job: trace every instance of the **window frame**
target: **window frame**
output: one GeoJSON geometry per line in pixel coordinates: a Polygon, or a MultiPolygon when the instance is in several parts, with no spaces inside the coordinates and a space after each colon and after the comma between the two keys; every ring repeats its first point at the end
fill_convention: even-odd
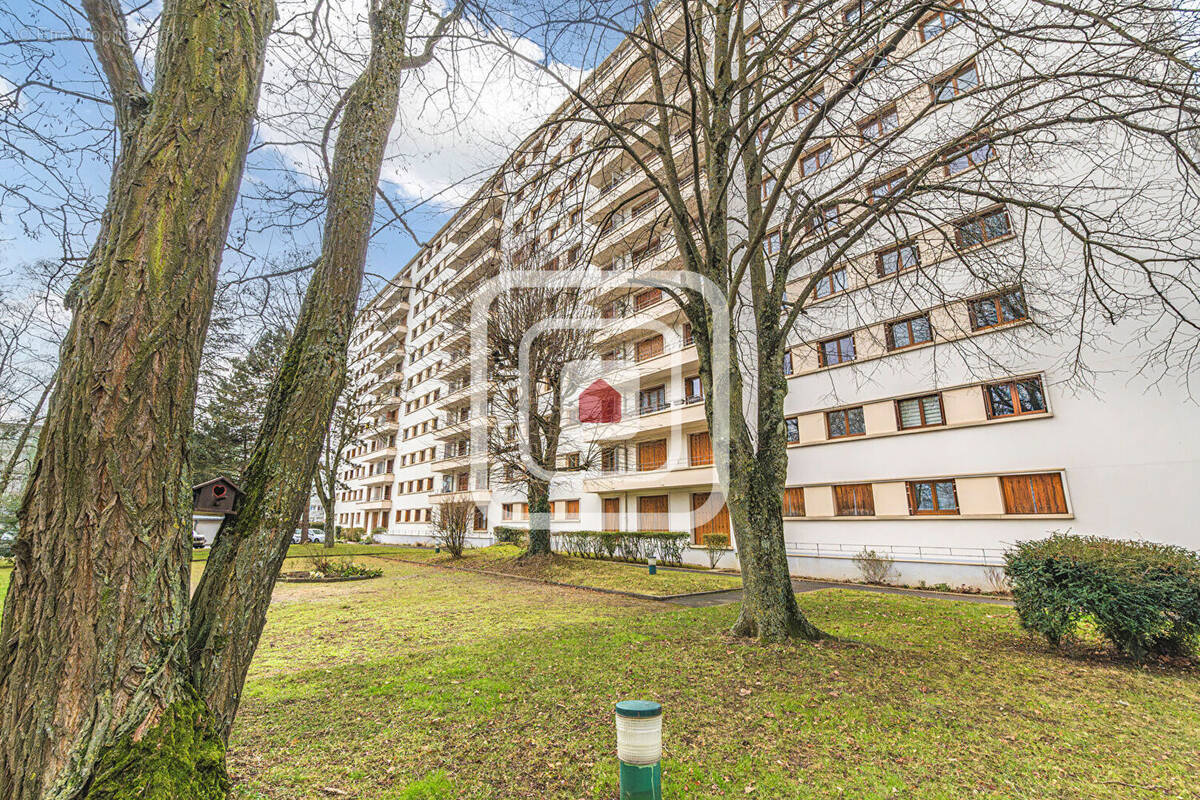
{"type": "Polygon", "coordinates": [[[823,367],[830,367],[837,366],[857,360],[857,351],[853,332],[818,341],[819,364],[823,367]],[[825,346],[831,343],[837,343],[838,347],[839,360],[831,363],[827,360],[825,346]],[[845,340],[849,340],[849,356],[845,358],[842,348],[842,344],[845,340]]]}
{"type": "Polygon", "coordinates": [[[899,129],[900,125],[899,121],[898,108],[894,103],[870,115],[856,124],[856,129],[859,137],[865,145],[877,142],[899,129]],[[883,121],[895,116],[895,126],[884,131],[883,121]],[[866,132],[871,129],[877,129],[878,133],[870,135],[866,132]]]}
{"type": "Polygon", "coordinates": [[[1049,414],[1049,405],[1044,382],[1039,374],[1002,381],[990,382],[982,385],[983,398],[988,419],[1008,419],[1016,417],[1049,414]],[[1020,396],[1017,388],[1018,384],[1036,382],[1043,402],[1043,408],[1026,411],[1021,409],[1020,396]],[[1006,387],[1009,391],[1009,398],[1012,404],[1013,412],[1008,414],[998,414],[994,412],[991,393],[992,387],[1006,387]]]}
{"type": "Polygon", "coordinates": [[[975,139],[954,151],[943,167],[944,176],[948,178],[963,174],[981,166],[995,158],[996,152],[994,144],[989,137],[982,136],[975,139]],[[957,170],[951,169],[953,163],[964,156],[967,160],[967,166],[957,170]],[[987,148],[987,154],[983,159],[975,160],[976,153],[983,148],[987,148]]]}
{"type": "Polygon", "coordinates": [[[935,333],[930,316],[927,311],[907,317],[890,321],[885,323],[885,341],[889,353],[909,349],[933,342],[935,333]],[[929,336],[926,340],[916,342],[912,322],[924,319],[929,336]],[[897,345],[893,329],[898,325],[907,325],[909,340],[908,344],[897,345]]]}
{"type": "Polygon", "coordinates": [[[943,105],[979,89],[981,85],[979,70],[976,60],[972,58],[965,63],[959,65],[931,81],[929,84],[931,99],[935,105],[943,105]],[[973,86],[965,90],[959,88],[959,79],[969,71],[973,71],[975,76],[975,82],[973,86]],[[942,90],[950,87],[953,92],[949,97],[941,98],[942,90]]]}
{"type": "Polygon", "coordinates": [[[1066,488],[1062,472],[1058,471],[1011,474],[998,476],[1002,498],[1006,515],[1029,516],[1060,516],[1072,514],[1070,503],[1067,498],[1066,488]],[[1014,483],[1020,479],[1026,479],[1026,484],[1029,490],[1029,501],[1036,505],[1038,491],[1034,484],[1034,479],[1047,480],[1051,484],[1049,488],[1053,495],[1051,499],[1057,500],[1061,499],[1061,510],[1046,510],[1036,509],[1032,511],[1023,511],[1013,510],[1010,501],[1010,492],[1007,487],[1010,483],[1014,483]]]}
{"type": "Polygon", "coordinates": [[[953,477],[946,479],[935,479],[906,481],[906,490],[908,497],[910,516],[957,516],[961,514],[957,491],[957,482],[953,477]],[[930,492],[935,508],[923,510],[918,508],[917,493],[917,486],[926,485],[930,486],[930,492]],[[953,509],[941,509],[937,485],[946,483],[950,484],[954,505],[953,509]]]}
{"type": "Polygon", "coordinates": [[[814,287],[813,295],[814,299],[821,300],[848,290],[848,275],[846,267],[839,267],[828,272],[819,279],[814,287]],[[841,276],[841,288],[838,288],[833,278],[840,274],[841,276]],[[827,286],[828,288],[823,294],[822,291],[827,286]]]}
{"type": "Polygon", "coordinates": [[[954,244],[956,249],[961,251],[989,246],[997,242],[1004,241],[1014,236],[1011,216],[1008,212],[1007,205],[998,205],[987,209],[967,215],[956,220],[952,224],[954,228],[954,244]],[[1003,215],[1006,229],[1005,233],[994,236],[988,236],[987,219],[998,215],[1003,215]],[[971,243],[965,243],[963,235],[963,230],[967,225],[978,226],[979,240],[971,243]]]}
{"type": "Polygon", "coordinates": [[[865,413],[864,406],[859,405],[825,411],[826,440],[833,441],[858,437],[866,435],[865,413]],[[842,418],[844,429],[848,432],[838,435],[834,435],[831,422],[837,415],[842,418]],[[850,415],[852,411],[857,411],[862,430],[858,432],[851,432],[850,415]]]}
{"type": "Polygon", "coordinates": [[[896,243],[886,248],[875,250],[876,272],[877,277],[885,279],[920,267],[920,248],[915,239],[896,243]],[[903,260],[897,255],[897,267],[894,271],[888,272],[884,270],[884,258],[891,253],[898,253],[907,248],[911,248],[915,256],[915,262],[910,266],[901,266],[903,260]]]}
{"type": "Polygon", "coordinates": [[[964,3],[960,0],[953,0],[944,7],[927,15],[918,26],[921,42],[925,43],[939,38],[949,30],[963,22],[962,18],[957,18],[953,25],[946,26],[945,21],[945,14],[956,8],[965,11],[964,3]],[[933,19],[939,19],[941,26],[937,33],[931,36],[927,35],[926,28],[933,19]]]}
{"type": "Polygon", "coordinates": [[[1013,288],[974,297],[967,300],[969,322],[972,332],[992,330],[1030,320],[1029,312],[1022,287],[1018,286],[1013,288]],[[1003,300],[1014,295],[1019,296],[1021,315],[1009,319],[1003,319],[1003,300]],[[990,301],[997,320],[995,323],[981,324],[977,309],[977,304],[990,301]]]}
{"type": "Polygon", "coordinates": [[[801,178],[807,179],[829,167],[833,161],[833,149],[831,143],[825,142],[802,154],[797,164],[799,174],[801,178]],[[815,166],[810,172],[806,163],[811,159],[815,159],[815,166]]]}
{"type": "Polygon", "coordinates": [[[833,486],[834,517],[864,517],[876,515],[873,492],[873,483],[859,483],[857,484],[838,484],[833,486]],[[840,492],[848,489],[853,489],[856,495],[860,494],[869,500],[870,509],[863,508],[868,513],[861,513],[854,511],[844,514],[844,507],[841,502],[840,492]]]}
{"type": "Polygon", "coordinates": [[[885,201],[893,196],[897,188],[907,180],[907,169],[900,169],[869,183],[865,186],[866,196],[865,200],[868,205],[872,205],[880,201],[885,201]],[[882,188],[887,189],[885,193],[879,195],[878,190],[882,188]]]}
{"type": "Polygon", "coordinates": [[[897,426],[898,431],[918,430],[927,428],[942,427],[947,425],[942,391],[932,393],[901,398],[897,398],[894,402],[897,426]],[[902,423],[901,404],[906,402],[916,402],[920,414],[921,424],[906,426],[902,423]],[[921,401],[933,397],[937,397],[940,418],[940,422],[928,422],[925,406],[921,401]]]}

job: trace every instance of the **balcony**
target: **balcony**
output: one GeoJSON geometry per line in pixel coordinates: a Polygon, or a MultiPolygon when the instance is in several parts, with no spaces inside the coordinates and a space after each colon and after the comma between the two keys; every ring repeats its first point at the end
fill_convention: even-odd
{"type": "Polygon", "coordinates": [[[485,414],[462,417],[448,413],[439,424],[438,430],[434,432],[434,438],[440,440],[449,440],[458,438],[468,435],[477,426],[483,426],[489,429],[495,424],[495,417],[485,414]]]}
{"type": "Polygon", "coordinates": [[[358,502],[356,507],[360,510],[389,510],[392,505],[392,499],[376,499],[358,502]]]}
{"type": "Polygon", "coordinates": [[[373,463],[388,458],[397,456],[397,448],[393,446],[380,448],[375,450],[361,455],[355,460],[364,463],[373,463]]]}
{"type": "Polygon", "coordinates": [[[717,476],[715,468],[710,465],[693,467],[686,464],[680,465],[669,465],[662,469],[646,471],[631,469],[608,472],[585,478],[583,482],[584,491],[592,492],[630,491],[647,490],[667,488],[705,488],[717,485],[717,476]]]}
{"type": "Polygon", "coordinates": [[[435,503],[468,501],[480,505],[485,505],[489,503],[491,498],[491,491],[486,489],[478,489],[476,490],[470,490],[430,493],[429,498],[430,502],[435,503]]]}
{"type": "Polygon", "coordinates": [[[662,374],[669,374],[676,368],[686,371],[693,367],[698,367],[698,358],[695,343],[682,343],[666,349],[656,354],[636,361],[637,369],[643,380],[651,376],[662,374]]]}
{"type": "Polygon", "coordinates": [[[469,261],[479,254],[483,248],[492,246],[499,240],[502,224],[501,215],[496,214],[484,218],[479,224],[463,233],[458,255],[464,260],[469,261]]]}
{"type": "Polygon", "coordinates": [[[382,473],[377,473],[366,476],[360,480],[360,485],[366,486],[383,485],[389,484],[393,482],[396,475],[392,472],[384,472],[382,473]]]}

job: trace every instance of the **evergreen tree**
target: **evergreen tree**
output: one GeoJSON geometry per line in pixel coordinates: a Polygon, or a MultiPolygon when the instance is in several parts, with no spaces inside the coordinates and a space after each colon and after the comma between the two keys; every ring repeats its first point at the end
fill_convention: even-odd
{"type": "Polygon", "coordinates": [[[261,335],[243,357],[231,358],[225,371],[211,376],[210,391],[201,390],[203,398],[198,406],[191,441],[192,483],[199,483],[222,475],[237,481],[252,452],[272,384],[288,342],[289,332],[281,330],[271,330],[261,335]]]}

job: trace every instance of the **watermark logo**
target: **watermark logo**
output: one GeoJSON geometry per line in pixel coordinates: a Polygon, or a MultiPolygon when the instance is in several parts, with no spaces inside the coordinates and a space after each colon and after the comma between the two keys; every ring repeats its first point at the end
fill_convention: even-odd
{"type": "MultiPolygon", "coordinates": [[[[555,290],[574,293],[573,297],[605,298],[657,288],[666,296],[699,296],[707,308],[711,328],[713,381],[710,418],[702,412],[706,404],[693,391],[699,360],[677,307],[669,313],[639,310],[615,318],[598,313],[549,316],[526,325],[519,345],[516,374],[511,386],[490,389],[516,393],[515,446],[519,451],[522,472],[551,483],[551,497],[598,493],[602,500],[619,492],[633,494],[674,490],[696,498],[686,504],[688,519],[672,519],[672,529],[687,530],[704,525],[724,512],[724,498],[729,466],[729,381],[721,378],[729,369],[729,321],[724,293],[701,276],[680,270],[623,275],[589,269],[571,272],[505,271],[483,284],[473,300],[471,322],[472,385],[480,388],[472,394],[473,417],[480,418],[488,402],[487,385],[493,348],[488,336],[493,301],[506,292],[555,290]],[[561,367],[558,387],[541,386],[546,366],[530,359],[539,336],[556,336],[562,331],[582,332],[605,345],[597,345],[598,357],[575,359],[561,367]],[[558,399],[558,453],[576,455],[571,465],[539,463],[531,446],[530,419],[543,414],[546,395],[558,399]],[[711,456],[698,461],[690,437],[707,429],[711,456]]],[[[480,453],[486,446],[487,430],[472,430],[472,450],[480,453]]]]}

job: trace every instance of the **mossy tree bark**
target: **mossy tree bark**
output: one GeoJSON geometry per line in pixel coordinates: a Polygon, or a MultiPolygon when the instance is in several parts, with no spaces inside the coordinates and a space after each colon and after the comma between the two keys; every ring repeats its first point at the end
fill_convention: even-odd
{"type": "Polygon", "coordinates": [[[191,692],[185,643],[188,612],[190,505],[186,452],[200,360],[219,264],[245,160],[274,6],[269,0],[167,0],[163,6],[153,88],[143,86],[116,0],[84,0],[97,57],[108,82],[121,143],[99,236],[69,296],[74,312],[22,510],[12,581],[4,609],[0,663],[0,795],[9,800],[39,800],[96,796],[135,796],[132,787],[158,786],[144,797],[223,797],[223,749],[191,692]],[[166,736],[175,746],[129,758],[166,736]],[[97,789],[97,769],[105,769],[105,792],[97,789]]]}
{"type": "Polygon", "coordinates": [[[409,3],[404,0],[385,0],[371,12],[372,45],[367,66],[345,95],[327,192],[327,206],[321,256],[314,269],[295,329],[265,410],[263,424],[241,484],[244,493],[236,517],[225,518],[192,601],[188,649],[198,691],[216,719],[219,732],[227,737],[235,717],[246,673],[260,637],[270,597],[297,521],[307,505],[321,448],[345,380],[348,343],[360,290],[375,208],[374,200],[386,145],[398,109],[401,74],[428,62],[439,39],[462,12],[457,5],[438,24],[416,55],[408,52],[409,3]]]}

